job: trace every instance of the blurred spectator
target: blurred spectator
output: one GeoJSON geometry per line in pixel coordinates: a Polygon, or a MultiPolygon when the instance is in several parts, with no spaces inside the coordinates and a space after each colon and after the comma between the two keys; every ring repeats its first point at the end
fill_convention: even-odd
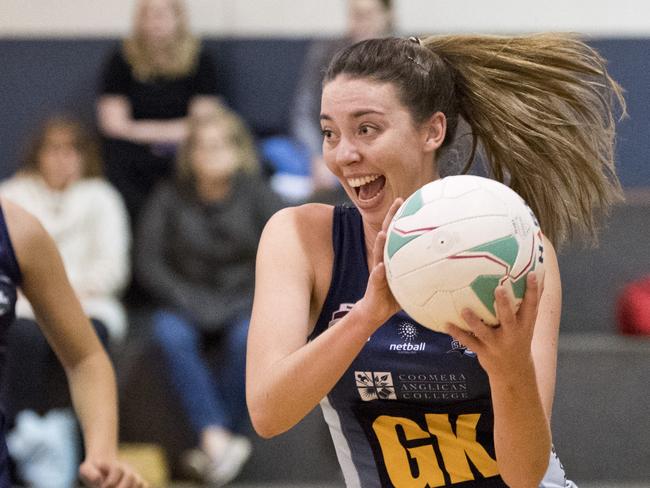
{"type": "Polygon", "coordinates": [[[153,194],[142,213],[137,236],[136,270],[142,284],[161,306],[153,315],[153,337],[160,349],[168,366],[172,386],[196,434],[199,447],[186,455],[185,464],[205,481],[220,486],[237,475],[250,454],[251,446],[245,434],[249,427],[244,392],[245,349],[253,290],[255,257],[259,237],[268,218],[283,204],[259,176],[259,165],[250,134],[238,116],[224,108],[210,115],[191,119],[189,137],[179,153],[176,180],[162,183],[153,194]],[[214,346],[219,354],[203,354],[214,346]]]}
{"type": "MultiPolygon", "coordinates": [[[[99,321],[107,328],[110,338],[115,341],[121,341],[128,331],[125,312],[119,297],[127,282],[130,268],[129,253],[131,238],[127,213],[121,196],[101,175],[102,166],[97,144],[80,123],[69,117],[52,117],[44,123],[28,151],[22,166],[15,175],[0,184],[0,193],[35,215],[54,239],[62,256],[69,279],[87,315],[99,321]]],[[[17,302],[17,317],[34,319],[34,314],[28,301],[22,295],[17,302]]]]}
{"type": "Polygon", "coordinates": [[[290,122],[290,134],[294,140],[308,152],[308,164],[310,163],[312,179],[311,183],[314,191],[336,191],[340,186],[328,170],[322,158],[322,135],[320,125],[321,84],[324,71],[335,53],[343,47],[365,39],[390,35],[393,29],[392,0],[348,0],[347,34],[342,38],[314,40],[308,49],[294,99],[290,122]]]}
{"type": "Polygon", "coordinates": [[[171,174],[176,147],[185,137],[187,132],[186,117],[190,114],[200,114],[213,109],[216,103],[218,90],[215,70],[212,60],[199,41],[190,31],[185,6],[183,0],[139,0],[136,6],[132,33],[111,55],[105,67],[97,106],[98,124],[105,138],[105,158],[108,178],[123,195],[134,225],[147,196],[158,180],[171,174]]]}
{"type": "MultiPolygon", "coordinates": [[[[119,296],[128,278],[129,264],[130,229],[126,209],[118,192],[102,177],[98,146],[81,125],[73,119],[59,116],[48,119],[37,134],[19,171],[0,185],[0,194],[20,205],[37,217],[53,238],[61,255],[71,285],[105,346],[109,338],[116,342],[122,341],[127,331],[127,320],[119,296]]],[[[31,305],[23,295],[19,295],[16,305],[16,321],[8,331],[6,368],[2,388],[9,428],[17,425],[11,436],[10,453],[17,461],[19,470],[31,479],[39,471],[47,470],[51,479],[75,481],[79,450],[78,432],[71,412],[57,409],[70,407],[70,399],[64,371],[37,324],[31,305]],[[24,455],[28,436],[32,450],[41,451],[41,456],[24,455]],[[48,415],[41,422],[33,412],[48,415]],[[52,428],[57,431],[56,439],[51,436],[52,428]],[[57,472],[52,471],[52,461],[56,464],[57,472]]]]}

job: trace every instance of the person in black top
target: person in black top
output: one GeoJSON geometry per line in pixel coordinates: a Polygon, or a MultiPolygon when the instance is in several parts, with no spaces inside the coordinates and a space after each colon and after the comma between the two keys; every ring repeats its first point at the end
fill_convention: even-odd
{"type": "Polygon", "coordinates": [[[218,103],[218,89],[213,61],[200,42],[189,30],[185,6],[181,0],[140,0],[137,5],[132,34],[112,53],[104,69],[97,106],[98,125],[105,138],[105,155],[107,177],[123,195],[133,224],[148,194],[158,180],[171,174],[173,160],[176,147],[187,135],[186,118],[191,113],[205,113],[218,103]]]}

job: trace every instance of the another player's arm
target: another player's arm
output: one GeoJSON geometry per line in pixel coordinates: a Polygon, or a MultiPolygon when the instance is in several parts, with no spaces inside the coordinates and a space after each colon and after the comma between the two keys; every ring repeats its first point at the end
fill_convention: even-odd
{"type": "Polygon", "coordinates": [[[59,254],[53,241],[35,217],[3,198],[2,203],[12,241],[23,278],[21,289],[33,307],[40,327],[62,364],[68,378],[74,406],[81,423],[86,449],[86,460],[97,461],[97,466],[84,465],[82,475],[87,474],[86,481],[92,483],[94,474],[98,475],[91,486],[98,486],[110,476],[123,479],[125,487],[145,486],[138,475],[120,465],[117,461],[117,406],[115,376],[110,362],[70,285],[59,254]]]}
{"type": "MultiPolygon", "coordinates": [[[[386,302],[372,277],[365,297],[342,319],[311,342],[307,343],[309,331],[319,312],[313,305],[316,276],[323,271],[323,266],[331,266],[331,261],[320,265],[318,259],[318,246],[331,245],[331,208],[305,206],[285,209],[274,215],[265,228],[260,242],[257,261],[255,297],[249,335],[246,384],[249,412],[256,431],[263,437],[271,437],[284,432],[300,421],[329,393],[375,330],[396,311],[393,307],[382,308],[386,302]],[[317,213],[323,218],[314,219],[317,213]]],[[[382,280],[382,271],[373,271],[375,281],[382,280]]],[[[378,239],[377,247],[383,249],[383,239],[378,239]]]]}

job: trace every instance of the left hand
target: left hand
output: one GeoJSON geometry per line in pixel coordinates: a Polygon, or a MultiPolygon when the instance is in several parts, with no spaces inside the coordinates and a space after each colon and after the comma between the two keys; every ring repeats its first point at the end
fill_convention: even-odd
{"type": "Polygon", "coordinates": [[[496,310],[499,321],[499,326],[493,326],[486,324],[474,313],[468,309],[463,310],[463,317],[469,326],[471,331],[466,331],[453,324],[448,324],[448,332],[457,340],[477,354],[479,362],[489,375],[496,374],[517,374],[521,367],[532,363],[531,345],[542,287],[534,271],[527,275],[526,291],[518,311],[515,313],[515,305],[502,285],[495,289],[496,310]]]}
{"type": "Polygon", "coordinates": [[[148,488],[149,484],[131,467],[127,464],[116,459],[110,460],[87,458],[81,465],[79,469],[79,475],[85,486],[92,488],[148,488]]]}

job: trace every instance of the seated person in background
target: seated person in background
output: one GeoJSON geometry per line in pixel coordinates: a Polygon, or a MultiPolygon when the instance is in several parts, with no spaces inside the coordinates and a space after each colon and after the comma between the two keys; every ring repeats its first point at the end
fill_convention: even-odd
{"type": "Polygon", "coordinates": [[[250,442],[243,434],[248,428],[244,389],[245,352],[250,310],[252,303],[255,257],[259,237],[267,219],[284,204],[259,176],[259,166],[250,134],[236,114],[223,108],[210,115],[191,119],[188,139],[179,151],[176,179],[161,184],[154,192],[143,211],[137,232],[135,269],[141,284],[161,306],[153,315],[153,337],[163,354],[173,388],[197,437],[199,448],[189,452],[184,462],[206,482],[221,486],[236,476],[250,454],[250,442]],[[221,354],[209,360],[202,352],[211,345],[218,344],[221,354]]]}
{"type": "MultiPolygon", "coordinates": [[[[22,166],[15,175],[0,184],[0,194],[19,204],[37,217],[52,236],[60,254],[73,289],[103,342],[107,343],[107,336],[114,342],[122,341],[127,331],[126,315],[119,298],[129,274],[129,249],[131,237],[126,210],[119,194],[101,176],[101,163],[97,145],[78,122],[70,118],[52,117],[45,122],[35,137],[22,166]]],[[[35,312],[25,296],[19,294],[16,305],[16,323],[8,331],[8,351],[2,387],[9,427],[16,425],[19,412],[34,411],[39,414],[71,406],[64,372],[37,323],[35,312]]],[[[76,452],[77,436],[73,421],[70,428],[61,430],[62,441],[70,453],[76,452]]],[[[76,455],[70,454],[67,459],[74,464],[76,455]]],[[[68,466],[66,472],[74,474],[74,469],[68,466]]],[[[44,432],[41,441],[48,442],[44,432]]],[[[63,450],[62,443],[56,450],[63,450]]]]}
{"type": "Polygon", "coordinates": [[[199,41],[190,31],[185,6],[183,0],[139,0],[136,6],[132,33],[110,56],[104,70],[97,107],[98,126],[105,137],[105,158],[108,178],[122,193],[134,226],[139,212],[149,193],[160,179],[172,174],[175,148],[187,135],[186,117],[190,114],[199,114],[213,109],[217,102],[217,85],[215,69],[212,60],[199,41]]]}
{"type": "Polygon", "coordinates": [[[344,197],[344,193],[325,165],[322,156],[322,133],[320,125],[320,106],[323,74],[333,56],[339,49],[362,40],[390,35],[393,29],[392,0],[347,0],[347,28],[345,37],[313,41],[308,49],[296,91],[290,116],[290,136],[309,151],[311,159],[312,182],[317,198],[320,191],[322,198],[339,200],[344,197]]]}
{"type": "MultiPolygon", "coordinates": [[[[19,204],[38,218],[53,237],[61,254],[72,285],[87,315],[105,325],[111,340],[119,342],[125,337],[127,330],[126,314],[119,297],[128,280],[130,268],[129,252],[131,237],[127,213],[121,196],[102,176],[102,164],[96,142],[78,121],[68,117],[56,116],[48,119],[37,133],[22,165],[16,174],[0,183],[0,194],[19,204]]],[[[22,295],[17,302],[17,317],[33,319],[34,315],[28,301],[22,295]]]]}

